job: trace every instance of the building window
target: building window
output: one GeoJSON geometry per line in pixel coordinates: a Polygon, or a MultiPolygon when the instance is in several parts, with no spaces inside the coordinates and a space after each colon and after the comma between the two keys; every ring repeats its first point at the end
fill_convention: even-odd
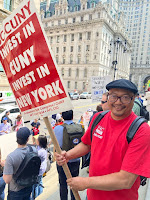
{"type": "Polygon", "coordinates": [[[79,39],[81,42],[82,38],[82,33],[79,33],[79,39]]]}
{"type": "Polygon", "coordinates": [[[70,81],[68,81],[67,84],[67,88],[70,88],[70,81]]]}
{"type": "Polygon", "coordinates": [[[68,24],[68,19],[65,19],[65,24],[68,24]]]}
{"type": "Polygon", "coordinates": [[[73,52],[73,46],[71,46],[70,51],[71,52],[73,52]]]}
{"type": "Polygon", "coordinates": [[[68,75],[70,78],[71,76],[71,68],[69,68],[68,75]]]}
{"type": "Polygon", "coordinates": [[[4,0],[4,8],[10,11],[12,11],[12,0],[4,0]]]}
{"type": "Polygon", "coordinates": [[[84,81],[83,84],[83,90],[84,90],[86,85],[84,81]]]}
{"type": "Polygon", "coordinates": [[[59,47],[56,47],[56,53],[59,53],[59,47]]]}
{"type": "Polygon", "coordinates": [[[76,77],[79,77],[79,69],[77,67],[76,72],[76,77]]]}
{"type": "Polygon", "coordinates": [[[53,37],[50,37],[50,42],[52,45],[53,41],[53,37]]]}
{"type": "Polygon", "coordinates": [[[82,15],[81,17],[81,22],[82,22],[84,18],[83,17],[82,15]]]}
{"type": "Polygon", "coordinates": [[[61,20],[58,20],[58,25],[61,25],[61,20]]]}
{"type": "Polygon", "coordinates": [[[66,47],[63,47],[63,52],[66,52],[66,47]]]}
{"type": "Polygon", "coordinates": [[[92,14],[89,15],[89,20],[92,20],[92,14]]]}
{"type": "Polygon", "coordinates": [[[58,56],[56,56],[56,61],[58,65],[59,60],[58,56]]]}
{"type": "Polygon", "coordinates": [[[77,64],[80,64],[81,62],[81,58],[80,54],[77,58],[77,64]]]}
{"type": "Polygon", "coordinates": [[[60,37],[58,35],[57,37],[57,43],[59,43],[59,41],[60,37]]]}
{"type": "Polygon", "coordinates": [[[67,35],[64,35],[64,42],[68,41],[67,40],[67,35]]]}
{"type": "Polygon", "coordinates": [[[71,41],[74,41],[74,34],[71,34],[71,41]]]}
{"type": "Polygon", "coordinates": [[[77,82],[75,82],[75,89],[77,89],[77,82]]]}
{"type": "Polygon", "coordinates": [[[70,64],[74,63],[73,62],[73,57],[74,56],[70,55],[70,64]]]}
{"type": "Polygon", "coordinates": [[[86,59],[85,62],[86,64],[89,63],[89,55],[86,55],[86,59]]]}
{"type": "Polygon", "coordinates": [[[73,18],[72,21],[74,24],[76,22],[76,18],[73,18]]]}
{"type": "Polygon", "coordinates": [[[65,64],[65,57],[63,57],[63,64],[65,64]]]}
{"type": "Polygon", "coordinates": [[[64,75],[64,68],[62,68],[61,73],[63,77],[64,75]]]}
{"type": "Polygon", "coordinates": [[[89,51],[90,49],[90,45],[86,45],[86,51],[89,51]]]}
{"type": "Polygon", "coordinates": [[[90,40],[91,38],[91,32],[87,32],[87,40],[90,40]]]}
{"type": "Polygon", "coordinates": [[[79,45],[78,48],[78,52],[81,52],[81,45],[79,45]]]}
{"type": "Polygon", "coordinates": [[[85,67],[84,72],[84,77],[87,77],[87,69],[85,67]]]}

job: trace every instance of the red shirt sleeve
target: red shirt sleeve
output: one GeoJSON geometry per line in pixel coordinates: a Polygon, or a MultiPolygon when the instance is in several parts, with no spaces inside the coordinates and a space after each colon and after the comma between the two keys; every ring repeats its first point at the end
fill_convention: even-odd
{"type": "Polygon", "coordinates": [[[150,128],[148,124],[147,123],[143,123],[145,124],[142,124],[135,135],[133,139],[130,143],[124,158],[123,160],[121,169],[125,171],[150,178],[150,128]]]}

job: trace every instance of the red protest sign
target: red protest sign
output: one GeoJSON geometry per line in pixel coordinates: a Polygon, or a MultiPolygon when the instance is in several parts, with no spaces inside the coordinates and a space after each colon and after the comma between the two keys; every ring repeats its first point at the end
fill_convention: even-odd
{"type": "Polygon", "coordinates": [[[65,111],[72,108],[71,103],[58,72],[50,49],[47,44],[47,40],[44,32],[39,21],[33,1],[25,1],[3,22],[2,27],[0,31],[0,59],[4,69],[13,92],[16,98],[17,103],[20,108],[25,119],[33,118],[39,116],[44,117],[49,115],[47,114],[52,114],[60,112],[65,111]]]}

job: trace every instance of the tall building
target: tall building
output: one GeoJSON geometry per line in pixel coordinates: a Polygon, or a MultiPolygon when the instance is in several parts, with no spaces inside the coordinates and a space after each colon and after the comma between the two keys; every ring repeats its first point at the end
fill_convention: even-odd
{"type": "Polygon", "coordinates": [[[63,78],[68,91],[78,90],[79,91],[91,91],[91,76],[101,76],[111,75],[113,80],[115,74],[115,78],[129,78],[130,58],[130,53],[128,50],[130,47],[130,43],[126,34],[125,33],[124,17],[118,10],[118,0],[105,1],[93,0],[50,0],[41,2],[41,18],[51,47],[57,62],[59,70],[63,78]]]}
{"type": "Polygon", "coordinates": [[[130,79],[138,86],[139,92],[144,93],[145,90],[147,90],[147,87],[150,87],[150,39],[150,0],[120,0],[119,6],[120,10],[120,11],[125,12],[124,13],[126,17],[125,19],[126,23],[126,31],[132,41],[131,56],[131,62],[130,79]]]}

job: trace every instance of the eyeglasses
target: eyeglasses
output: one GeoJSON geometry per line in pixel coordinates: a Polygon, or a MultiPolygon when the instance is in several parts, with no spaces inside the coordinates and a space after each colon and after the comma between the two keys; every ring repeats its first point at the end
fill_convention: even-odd
{"type": "Polygon", "coordinates": [[[130,95],[124,95],[120,97],[116,95],[112,94],[109,94],[108,96],[108,100],[112,103],[116,102],[119,98],[120,100],[123,104],[129,104],[133,98],[133,97],[128,96],[130,95]]]}
{"type": "Polygon", "coordinates": [[[108,101],[101,101],[101,104],[104,104],[108,101]]]}

